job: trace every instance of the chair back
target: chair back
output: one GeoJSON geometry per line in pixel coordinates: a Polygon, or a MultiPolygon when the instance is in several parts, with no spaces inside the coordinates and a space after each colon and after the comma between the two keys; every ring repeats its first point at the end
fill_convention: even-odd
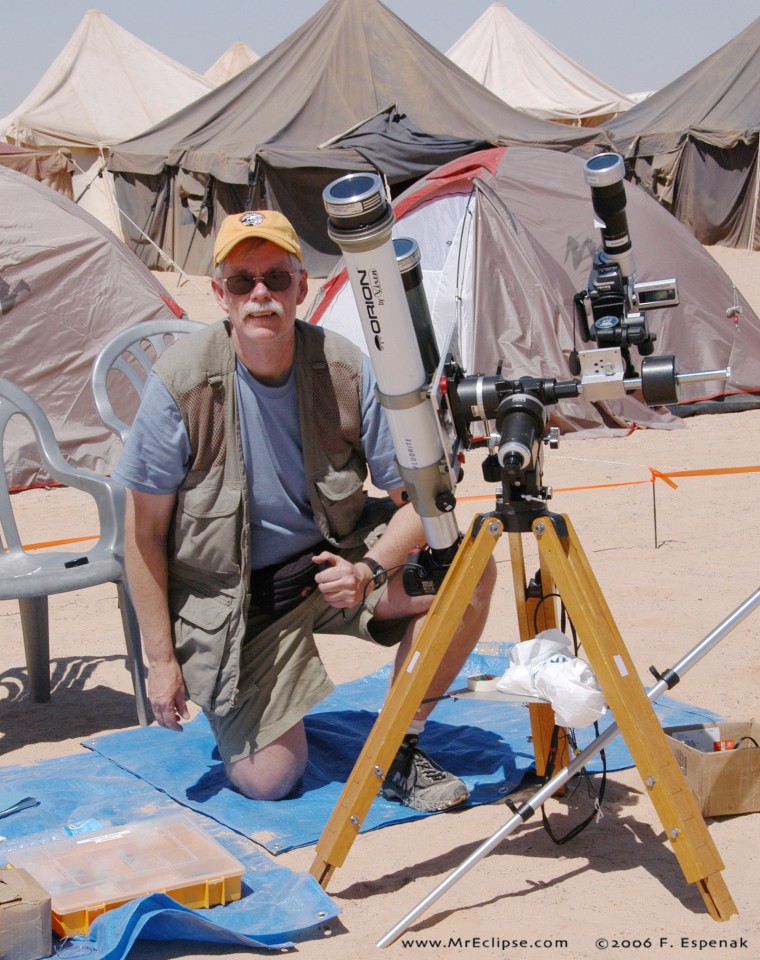
{"type": "Polygon", "coordinates": [[[117,587],[122,625],[127,646],[127,661],[133,681],[138,721],[147,726],[149,713],[138,621],[126,585],[123,544],[124,488],[114,480],[69,464],[62,455],[50,423],[41,408],[25,391],[6,379],[0,377],[0,458],[3,470],[0,488],[0,600],[18,599],[31,694],[36,702],[47,702],[50,698],[50,656],[47,597],[112,581],[117,587]],[[97,507],[99,533],[95,544],[83,551],[27,551],[22,543],[9,490],[5,453],[5,435],[10,420],[17,414],[27,421],[34,435],[42,467],[53,480],[91,495],[97,507]]]}
{"type": "Polygon", "coordinates": [[[114,480],[79,468],[67,462],[61,451],[48,418],[37,402],[22,389],[8,380],[0,377],[0,459],[3,468],[0,480],[0,548],[6,547],[6,558],[25,554],[15,515],[8,483],[4,440],[9,421],[16,415],[23,417],[30,426],[36,442],[40,464],[46,474],[58,483],[83,491],[93,497],[97,504],[100,527],[97,550],[113,552],[117,557],[123,557],[123,537],[122,526],[124,491],[114,480]]]}
{"type": "Polygon", "coordinates": [[[133,401],[131,412],[135,410],[143,391],[145,383],[154,363],[162,353],[179,338],[203,328],[206,324],[185,319],[168,318],[142,322],[120,331],[101,349],[92,368],[91,382],[96,408],[102,422],[118,436],[124,445],[131,427],[114,409],[117,384],[120,397],[124,400],[125,395],[133,401]]]}
{"type": "Polygon", "coordinates": [[[12,416],[20,415],[27,421],[33,432],[39,452],[41,464],[51,476],[63,472],[68,473],[69,468],[61,454],[51,426],[45,414],[36,402],[23,390],[4,378],[0,378],[0,459],[2,463],[2,478],[0,478],[0,549],[6,548],[9,553],[24,553],[11,501],[6,466],[6,455],[5,434],[12,416]]]}

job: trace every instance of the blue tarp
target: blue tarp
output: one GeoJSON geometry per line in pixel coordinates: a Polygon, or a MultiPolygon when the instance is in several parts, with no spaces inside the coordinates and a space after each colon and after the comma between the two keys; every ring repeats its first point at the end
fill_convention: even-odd
{"type": "MultiPolygon", "coordinates": [[[[161,894],[143,897],[96,919],[84,944],[92,960],[122,960],[135,939],[184,939],[276,949],[289,946],[303,932],[337,915],[338,909],[313,878],[276,865],[257,845],[276,853],[317,842],[377,716],[387,690],[388,669],[339,687],[306,718],[311,759],[301,787],[293,797],[277,802],[252,802],[230,789],[207,722],[202,714],[186,725],[182,735],[159,727],[136,728],[86,741],[92,752],[2,769],[2,798],[6,807],[31,796],[38,802],[0,818],[0,830],[9,840],[0,844],[0,863],[10,863],[13,843],[27,843],[64,836],[66,824],[96,819],[104,825],[129,822],[185,808],[244,864],[243,897],[237,902],[208,910],[190,910],[161,894]]],[[[450,698],[439,703],[423,734],[421,746],[465,781],[471,793],[470,805],[499,800],[516,788],[534,764],[528,711],[520,704],[450,698]]],[[[662,696],[654,706],[663,726],[707,722],[715,716],[662,696]]],[[[373,804],[362,829],[370,830],[426,815],[378,798],[373,804]]],[[[483,673],[502,674],[507,665],[503,658],[472,657],[454,687],[463,687],[467,675],[483,673]]],[[[608,771],[633,766],[621,736],[606,747],[608,771]]],[[[595,738],[593,727],[576,733],[581,748],[595,738]]],[[[70,949],[80,949],[83,938],[74,938],[70,949]]],[[[598,759],[589,769],[601,769],[598,759]]],[[[65,958],[67,944],[58,950],[65,958]]]]}
{"type": "MultiPolygon", "coordinates": [[[[372,675],[340,686],[305,718],[311,759],[299,791],[287,800],[252,803],[230,788],[208,724],[202,715],[186,725],[182,734],[156,727],[135,729],[86,741],[89,747],[146,780],[182,804],[218,820],[276,854],[317,842],[373,725],[387,691],[388,666],[372,675]]],[[[472,805],[495,802],[514,790],[534,765],[529,713],[522,704],[461,699],[441,701],[428,721],[419,746],[467,783],[472,805]]],[[[395,803],[376,798],[361,829],[367,831],[426,815],[395,803]]],[[[704,722],[706,713],[662,696],[655,707],[663,726],[704,722]]],[[[467,675],[487,673],[502,675],[507,666],[506,658],[470,657],[453,689],[465,687],[467,675]]],[[[623,769],[634,765],[622,737],[617,737],[607,748],[607,770],[623,769]]],[[[576,733],[582,747],[596,737],[592,727],[576,733]]],[[[601,771],[600,760],[587,769],[601,771]]]]}
{"type": "MultiPolygon", "coordinates": [[[[204,828],[244,865],[241,900],[206,910],[190,910],[161,894],[137,899],[96,919],[87,938],[87,955],[94,960],[119,960],[138,936],[150,939],[176,938],[277,949],[293,945],[292,937],[338,914],[338,908],[311,876],[294,872],[273,862],[251,841],[212,819],[192,814],[204,828]]],[[[12,851],[16,845],[66,838],[66,825],[97,819],[102,826],[131,822],[183,809],[175,801],[138,776],[129,773],[95,752],[42,761],[29,765],[2,768],[3,794],[35,798],[38,803],[0,820],[7,841],[0,844],[0,864],[12,863],[12,851]]],[[[82,946],[82,938],[74,938],[72,944],[82,946]]]]}

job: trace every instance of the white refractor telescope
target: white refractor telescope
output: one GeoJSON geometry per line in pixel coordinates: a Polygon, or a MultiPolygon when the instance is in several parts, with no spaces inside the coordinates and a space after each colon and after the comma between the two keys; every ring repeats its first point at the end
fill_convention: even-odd
{"type": "MultiPolygon", "coordinates": [[[[397,467],[416,511],[420,516],[431,553],[442,566],[451,562],[460,538],[454,514],[455,497],[452,466],[447,458],[436,411],[428,394],[431,357],[438,358],[431,324],[424,330],[425,320],[416,309],[414,317],[408,301],[421,293],[421,285],[411,280],[406,291],[402,270],[417,267],[415,241],[392,241],[391,234],[395,219],[380,176],[358,172],[333,181],[324,191],[323,200],[328,216],[328,234],[342,251],[378,386],[378,397],[385,410],[395,448],[397,467]],[[423,352],[428,360],[428,370],[423,359],[423,352]]],[[[424,301],[424,292],[417,302],[424,301]]]]}

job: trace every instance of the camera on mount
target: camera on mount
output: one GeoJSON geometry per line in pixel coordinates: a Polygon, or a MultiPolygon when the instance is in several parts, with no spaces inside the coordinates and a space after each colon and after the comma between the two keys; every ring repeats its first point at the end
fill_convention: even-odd
{"type": "MultiPolygon", "coordinates": [[[[635,346],[641,357],[652,356],[656,336],[647,326],[646,311],[675,305],[679,302],[677,284],[675,278],[650,281],[636,281],[636,271],[626,214],[625,165],[622,157],[615,153],[602,153],[587,161],[584,171],[586,181],[591,189],[592,203],[602,237],[602,247],[594,253],[587,289],[576,294],[574,304],[576,320],[582,340],[586,343],[595,342],[601,348],[613,348],[621,350],[625,377],[635,377],[635,370],[630,357],[630,347],[635,346]],[[590,307],[592,319],[589,323],[587,303],[590,307]]],[[[575,350],[571,358],[571,372],[578,377],[585,372],[580,356],[575,350]]]]}
{"type": "Polygon", "coordinates": [[[610,261],[603,250],[595,252],[587,290],[577,293],[575,302],[579,326],[584,343],[594,341],[600,346],[629,347],[635,344],[640,355],[647,356],[653,353],[656,335],[649,331],[644,311],[677,305],[679,301],[676,279],[633,282],[631,296],[618,264],[610,261]],[[589,326],[585,302],[590,304],[593,320],[589,326]]]}

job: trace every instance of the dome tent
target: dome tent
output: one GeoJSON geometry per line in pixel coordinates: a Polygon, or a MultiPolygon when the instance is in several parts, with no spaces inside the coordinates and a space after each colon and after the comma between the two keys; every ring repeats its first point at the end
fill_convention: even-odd
{"type": "MultiPolygon", "coordinates": [[[[394,237],[414,237],[420,247],[425,288],[439,347],[443,347],[451,324],[455,323],[461,359],[467,371],[492,374],[501,360],[505,378],[532,377],[570,379],[569,357],[573,348],[592,349],[579,337],[574,316],[574,296],[587,287],[592,258],[601,241],[580,157],[536,148],[491,148],[457,160],[426,176],[395,201],[394,237]]],[[[639,280],[677,278],[680,298],[679,306],[649,311],[648,326],[656,335],[655,354],[675,354],[681,372],[731,368],[732,384],[719,380],[681,385],[683,403],[745,390],[760,390],[760,321],[717,262],[686,230],[642,190],[626,182],[627,215],[639,280]]],[[[651,409],[635,394],[593,405],[581,397],[551,407],[552,420],[565,431],[601,432],[629,430],[630,426],[673,427],[679,424],[666,408],[651,409]]],[[[336,269],[311,308],[309,320],[339,331],[364,348],[364,337],[345,271],[336,269]]]]}
{"type": "MultiPolygon", "coordinates": [[[[0,319],[2,323],[3,347],[0,374],[30,394],[47,415],[65,457],[77,466],[108,473],[118,457],[122,445],[99,420],[90,388],[90,369],[99,350],[117,331],[140,321],[183,315],[149,270],[102,224],[66,198],[22,173],[0,167],[0,201],[4,213],[0,227],[0,319]]],[[[30,436],[11,425],[5,440],[10,439],[11,486],[21,487],[44,481],[30,436]]]]}

